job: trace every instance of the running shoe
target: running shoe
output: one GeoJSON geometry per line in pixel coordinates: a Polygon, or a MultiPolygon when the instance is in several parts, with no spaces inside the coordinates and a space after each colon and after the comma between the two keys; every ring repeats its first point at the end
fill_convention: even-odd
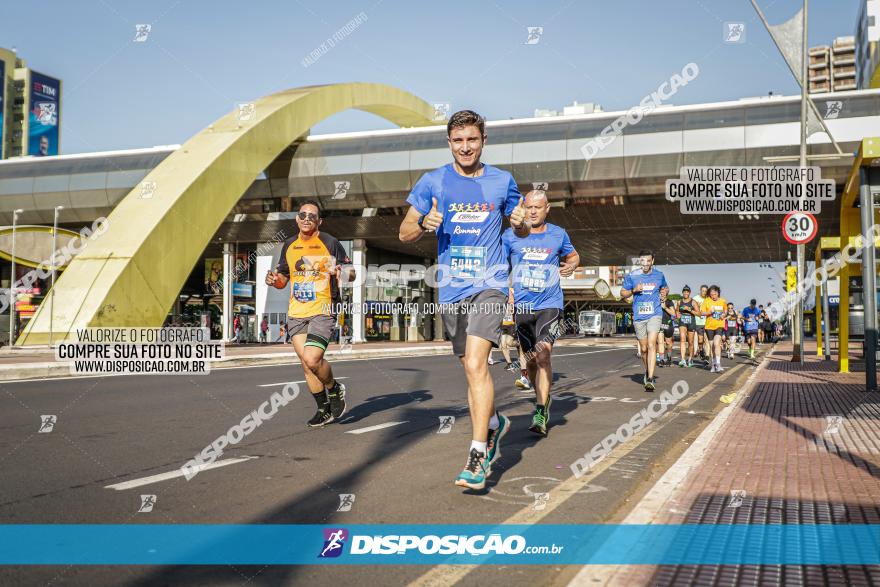
{"type": "Polygon", "coordinates": [[[531,390],[531,386],[527,377],[521,376],[515,381],[515,385],[519,390],[527,391],[531,390]]]}
{"type": "Polygon", "coordinates": [[[649,379],[646,378],[645,386],[645,391],[651,392],[655,391],[656,387],[655,382],[656,384],[656,377],[653,377],[649,379]]]}
{"type": "Polygon", "coordinates": [[[710,370],[711,373],[716,373],[716,366],[713,364],[712,363],[710,370]]]}
{"type": "Polygon", "coordinates": [[[693,361],[691,358],[688,362],[687,366],[690,367],[694,367],[693,361]]]}
{"type": "Polygon", "coordinates": [[[485,487],[486,478],[491,474],[491,466],[485,454],[478,452],[476,448],[471,448],[467,462],[464,468],[455,481],[455,485],[472,489],[479,490],[485,487]]]}
{"type": "Polygon", "coordinates": [[[489,467],[501,456],[500,445],[501,440],[510,428],[510,420],[502,414],[498,412],[499,427],[494,430],[490,428],[488,433],[487,442],[487,459],[489,467]]]}
{"type": "Polygon", "coordinates": [[[490,357],[488,359],[488,365],[492,366],[493,365],[497,362],[490,357]]]}
{"type": "Polygon", "coordinates": [[[340,419],[346,410],[346,400],[345,402],[346,389],[344,385],[335,381],[334,386],[331,390],[328,390],[328,395],[330,407],[330,412],[334,420],[340,419]]]}
{"type": "Polygon", "coordinates": [[[549,397],[546,406],[536,405],[535,412],[533,416],[532,423],[529,430],[541,436],[547,437],[547,426],[549,418],[549,410],[551,402],[549,397]]]}
{"type": "Polygon", "coordinates": [[[322,427],[327,424],[332,423],[335,419],[331,412],[329,405],[325,405],[317,410],[314,416],[307,422],[308,426],[313,428],[322,427]]]}
{"type": "Polygon", "coordinates": [[[724,370],[724,368],[720,365],[719,364],[716,368],[716,373],[722,373],[724,370]]]}
{"type": "Polygon", "coordinates": [[[685,359],[681,359],[678,364],[679,367],[684,367],[685,369],[688,365],[686,360],[685,359]]]}

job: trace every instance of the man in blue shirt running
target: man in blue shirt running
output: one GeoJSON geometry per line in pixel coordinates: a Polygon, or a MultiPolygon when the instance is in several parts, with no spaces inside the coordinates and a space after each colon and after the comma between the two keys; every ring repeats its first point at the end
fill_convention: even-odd
{"type": "Polygon", "coordinates": [[[566,231],[562,227],[544,222],[551,208],[545,191],[535,190],[528,193],[525,198],[526,218],[531,227],[529,235],[524,238],[518,237],[510,227],[502,236],[505,257],[510,259],[515,307],[515,317],[519,342],[526,359],[525,367],[536,392],[536,405],[530,430],[541,436],[546,436],[551,402],[550,393],[552,378],[551,356],[553,343],[561,335],[560,324],[563,313],[563,294],[559,278],[572,275],[580,260],[566,231]]]}
{"type": "Polygon", "coordinates": [[[472,425],[472,440],[465,468],[455,481],[456,485],[473,489],[482,489],[495,461],[500,455],[500,442],[510,425],[509,419],[494,410],[494,384],[488,369],[488,358],[492,348],[499,345],[508,287],[508,266],[502,250],[501,237],[503,217],[508,216],[511,227],[522,237],[530,234],[523,206],[523,198],[511,174],[495,167],[481,163],[480,159],[486,139],[485,120],[475,112],[466,110],[455,113],[447,123],[447,136],[454,162],[422,175],[406,200],[411,205],[400,227],[399,237],[402,242],[415,242],[428,232],[435,232],[438,240],[438,277],[444,328],[464,369],[468,384],[468,400],[472,425]]]}
{"type": "Polygon", "coordinates": [[[749,345],[749,358],[754,359],[755,355],[755,346],[758,335],[759,327],[759,318],[762,311],[756,305],[756,299],[750,299],[750,305],[742,310],[743,326],[744,333],[749,345]]]}
{"type": "Polygon", "coordinates": [[[653,268],[654,256],[652,251],[641,251],[639,255],[640,268],[625,276],[620,294],[624,298],[633,297],[633,316],[636,336],[641,350],[641,358],[645,367],[644,382],[645,391],[655,391],[655,376],[657,336],[661,328],[663,307],[668,289],[668,285],[662,272],[653,268]]]}

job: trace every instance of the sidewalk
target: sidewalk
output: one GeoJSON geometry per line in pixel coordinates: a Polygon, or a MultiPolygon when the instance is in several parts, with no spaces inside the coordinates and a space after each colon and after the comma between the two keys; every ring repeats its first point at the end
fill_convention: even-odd
{"type": "MultiPolygon", "coordinates": [[[[864,393],[864,373],[837,374],[835,362],[818,359],[814,340],[805,345],[806,362],[790,363],[791,342],[780,342],[731,405],[725,409],[625,519],[626,524],[818,524],[880,524],[880,393],[864,393]]],[[[879,584],[880,567],[661,566],[651,567],[584,568],[571,584],[647,585],[879,584]]]]}
{"type": "MultiPolygon", "coordinates": [[[[55,350],[43,346],[0,350],[0,381],[71,376],[68,362],[55,362],[55,350]]],[[[357,360],[396,357],[417,357],[452,354],[451,344],[444,341],[422,341],[418,342],[372,342],[341,346],[333,343],[327,349],[326,357],[331,360],[357,360]]],[[[292,346],[279,343],[265,344],[225,344],[225,358],[211,363],[212,370],[232,367],[289,364],[298,362],[292,346]]],[[[630,346],[635,350],[635,338],[629,334],[607,338],[570,337],[557,340],[555,347],[630,346]]],[[[493,353],[493,359],[502,360],[501,353],[496,349],[493,353]]]]}

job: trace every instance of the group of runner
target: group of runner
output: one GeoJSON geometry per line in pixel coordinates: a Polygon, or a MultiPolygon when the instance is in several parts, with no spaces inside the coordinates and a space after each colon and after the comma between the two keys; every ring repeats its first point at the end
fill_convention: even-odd
{"type": "MultiPolygon", "coordinates": [[[[458,486],[481,490],[501,454],[501,442],[510,427],[510,419],[495,409],[495,388],[489,369],[492,348],[509,348],[514,337],[519,345],[519,387],[534,390],[535,404],[530,431],[546,437],[550,418],[553,344],[561,333],[563,295],[559,279],[573,274],[580,260],[564,228],[546,222],[550,207],[546,193],[537,189],[522,195],[511,173],[480,162],[486,135],[484,118],[470,110],[456,112],[447,123],[447,136],[453,162],[422,175],[407,198],[409,209],[399,228],[399,240],[412,244],[428,233],[435,233],[438,241],[438,266],[447,273],[438,290],[443,328],[464,371],[472,432],[465,466],[454,482],[458,486]]],[[[284,241],[278,266],[266,274],[265,283],[280,289],[290,286],[291,295],[286,326],[317,408],[307,425],[318,428],[339,420],[346,411],[346,387],[337,381],[324,355],[332,335],[343,273],[351,278],[351,262],[338,240],[319,229],[322,223],[319,203],[306,200],[297,213],[298,234],[284,241]]],[[[686,285],[678,302],[667,298],[669,287],[663,274],[653,267],[654,255],[646,250],[640,256],[640,268],[625,277],[622,296],[632,296],[635,328],[645,369],[643,384],[647,392],[655,389],[658,335],[662,332],[661,344],[672,346],[676,327],[681,335],[682,366],[692,365],[695,352],[694,336],[711,348],[701,351],[712,360],[712,372],[721,372],[721,341],[733,315],[718,286],[701,287],[700,296],[692,298],[686,285]],[[686,341],[691,355],[684,361],[686,341]]],[[[740,316],[747,334],[758,319],[753,302],[740,316]]],[[[665,349],[661,364],[671,363],[671,352],[665,349]]],[[[513,363],[509,354],[504,355],[509,366],[513,363]]]]}
{"type": "Polygon", "coordinates": [[[689,285],[684,285],[679,299],[669,299],[669,287],[663,273],[654,267],[654,254],[650,251],[642,251],[639,256],[639,267],[625,277],[620,296],[632,299],[635,332],[638,343],[637,351],[644,365],[643,383],[646,391],[654,391],[656,386],[655,367],[673,365],[672,353],[678,337],[680,353],[679,367],[693,367],[695,358],[698,354],[712,373],[723,373],[722,356],[732,359],[740,336],[747,340],[749,348],[748,356],[754,360],[757,342],[772,342],[776,326],[762,306],[757,306],[755,298],[740,312],[721,295],[721,288],[717,285],[701,285],[698,296],[693,296],[689,285]]]}

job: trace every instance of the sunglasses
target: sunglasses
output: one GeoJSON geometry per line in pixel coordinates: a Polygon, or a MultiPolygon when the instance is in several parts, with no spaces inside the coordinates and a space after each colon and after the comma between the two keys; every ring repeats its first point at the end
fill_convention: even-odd
{"type": "Polygon", "coordinates": [[[298,214],[298,218],[301,220],[308,220],[313,222],[317,222],[318,218],[317,214],[300,211],[298,214]]]}

